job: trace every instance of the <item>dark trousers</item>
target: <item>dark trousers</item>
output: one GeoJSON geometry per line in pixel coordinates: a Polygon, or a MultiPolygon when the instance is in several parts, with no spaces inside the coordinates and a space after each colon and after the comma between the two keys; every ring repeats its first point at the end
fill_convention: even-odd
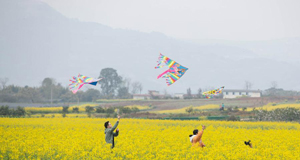
{"type": "Polygon", "coordinates": [[[117,137],[119,133],[120,132],[116,132],[112,134],[114,135],[113,136],[112,147],[110,148],[114,148],[115,144],[114,139],[114,137],[117,137]]]}

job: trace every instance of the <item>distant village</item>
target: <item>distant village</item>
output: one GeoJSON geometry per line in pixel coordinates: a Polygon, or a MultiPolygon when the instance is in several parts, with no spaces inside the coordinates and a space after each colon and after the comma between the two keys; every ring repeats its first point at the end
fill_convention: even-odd
{"type": "MultiPolygon", "coordinates": [[[[154,90],[150,90],[149,89],[148,94],[135,94],[133,95],[133,99],[147,100],[148,99],[190,99],[203,98],[202,94],[190,94],[180,93],[176,93],[172,95],[168,94],[160,94],[159,91],[154,90]]],[[[244,97],[261,97],[262,93],[262,91],[260,90],[237,90],[229,89],[227,90],[223,90],[222,94],[215,96],[215,98],[219,98],[228,99],[244,97]]]]}

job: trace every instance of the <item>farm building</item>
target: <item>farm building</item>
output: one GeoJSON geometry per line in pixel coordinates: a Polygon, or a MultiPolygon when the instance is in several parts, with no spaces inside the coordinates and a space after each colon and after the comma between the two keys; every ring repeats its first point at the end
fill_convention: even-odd
{"type": "Polygon", "coordinates": [[[239,90],[227,89],[225,90],[224,88],[223,93],[223,99],[237,98],[242,97],[261,97],[261,91],[259,90],[239,90]]]}

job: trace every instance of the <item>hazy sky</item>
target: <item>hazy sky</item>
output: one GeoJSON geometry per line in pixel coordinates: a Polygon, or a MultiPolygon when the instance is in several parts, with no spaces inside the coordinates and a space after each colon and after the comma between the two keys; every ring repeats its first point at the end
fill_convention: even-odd
{"type": "Polygon", "coordinates": [[[121,28],[148,32],[157,31],[176,38],[196,40],[211,39],[236,40],[267,40],[291,37],[300,37],[300,0],[184,0],[115,0],[40,0],[47,3],[67,17],[74,18],[83,21],[97,22],[103,24],[116,28],[121,28]]]}

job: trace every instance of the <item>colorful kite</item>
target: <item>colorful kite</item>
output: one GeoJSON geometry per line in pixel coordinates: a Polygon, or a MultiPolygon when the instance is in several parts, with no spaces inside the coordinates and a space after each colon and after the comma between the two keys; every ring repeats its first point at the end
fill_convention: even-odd
{"type": "Polygon", "coordinates": [[[212,98],[212,97],[222,93],[222,91],[224,88],[224,86],[223,86],[219,88],[214,90],[207,91],[202,93],[202,95],[206,97],[207,99],[212,98]]]}
{"type": "Polygon", "coordinates": [[[183,76],[184,74],[184,73],[189,69],[185,67],[176,62],[161,54],[160,54],[157,67],[155,67],[155,69],[165,67],[163,66],[167,66],[170,68],[164,72],[157,77],[158,79],[162,77],[162,78],[166,78],[166,82],[168,86],[169,86],[175,82],[183,76]]]}
{"type": "Polygon", "coordinates": [[[79,74],[78,77],[74,76],[73,75],[73,80],[69,80],[73,83],[69,84],[69,89],[72,90],[72,91],[75,95],[76,93],[84,84],[88,84],[96,86],[98,82],[99,81],[103,78],[97,79],[96,79],[84,76],[79,74]]]}

